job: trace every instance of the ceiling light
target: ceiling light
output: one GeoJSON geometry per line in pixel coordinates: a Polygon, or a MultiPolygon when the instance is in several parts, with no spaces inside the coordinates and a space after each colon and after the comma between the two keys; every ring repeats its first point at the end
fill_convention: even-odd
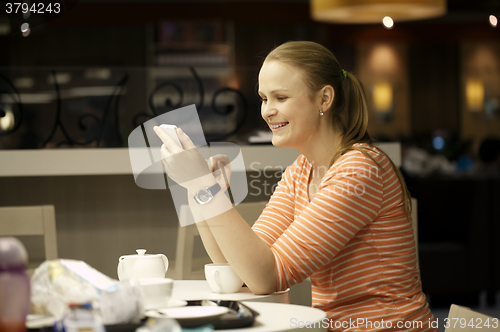
{"type": "Polygon", "coordinates": [[[391,17],[387,16],[385,16],[382,21],[383,25],[388,29],[392,29],[393,25],[394,27],[394,22],[391,17]]]}
{"type": "Polygon", "coordinates": [[[490,15],[489,18],[489,22],[492,27],[496,27],[498,22],[497,17],[494,15],[490,15]]]}
{"type": "Polygon", "coordinates": [[[26,23],[26,22],[22,24],[20,30],[21,28],[21,30],[23,33],[28,31],[30,28],[29,23],[26,23]]]}
{"type": "Polygon", "coordinates": [[[400,21],[404,21],[426,19],[440,16],[446,14],[446,0],[310,0],[311,8],[311,15],[314,20],[325,22],[358,24],[365,23],[378,23],[386,16],[390,16],[395,22],[400,21]]]}

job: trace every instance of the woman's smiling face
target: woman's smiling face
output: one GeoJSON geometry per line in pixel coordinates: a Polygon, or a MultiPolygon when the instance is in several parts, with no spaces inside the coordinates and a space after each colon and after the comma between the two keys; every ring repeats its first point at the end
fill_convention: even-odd
{"type": "Polygon", "coordinates": [[[274,146],[294,148],[300,151],[313,139],[319,123],[319,111],[320,103],[315,104],[311,101],[309,89],[305,83],[301,72],[299,69],[276,60],[265,61],[259,73],[259,94],[262,99],[261,112],[263,119],[267,122],[273,133],[272,142],[274,146]]]}

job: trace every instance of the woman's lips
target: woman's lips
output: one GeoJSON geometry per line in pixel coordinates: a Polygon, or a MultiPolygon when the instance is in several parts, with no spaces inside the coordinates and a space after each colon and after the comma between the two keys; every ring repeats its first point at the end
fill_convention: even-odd
{"type": "Polygon", "coordinates": [[[280,130],[284,128],[288,125],[288,122],[282,122],[280,123],[270,123],[269,125],[272,131],[275,132],[280,130]]]}

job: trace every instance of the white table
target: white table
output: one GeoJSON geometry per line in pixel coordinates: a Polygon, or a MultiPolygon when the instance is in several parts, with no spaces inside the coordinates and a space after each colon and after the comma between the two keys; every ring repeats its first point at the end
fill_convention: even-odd
{"type": "Polygon", "coordinates": [[[242,330],[246,332],[296,331],[300,330],[304,332],[304,328],[307,327],[306,332],[327,331],[328,322],[326,319],[326,313],[322,310],[305,306],[279,303],[259,302],[250,302],[244,301],[242,303],[259,313],[253,325],[244,329],[225,329],[224,332],[242,332],[242,330]]]}
{"type": "Polygon", "coordinates": [[[204,299],[215,300],[219,299],[224,300],[249,301],[283,303],[287,304],[290,302],[289,295],[289,288],[288,290],[267,295],[256,295],[250,291],[247,287],[242,287],[240,291],[236,293],[222,294],[214,293],[210,288],[206,280],[174,280],[172,297],[176,299],[189,300],[200,300],[204,299]]]}
{"type": "MultiPolygon", "coordinates": [[[[241,301],[244,304],[259,313],[254,323],[251,327],[244,328],[245,332],[297,331],[309,325],[308,332],[327,331],[326,324],[326,313],[322,310],[305,306],[289,304],[289,290],[284,291],[267,295],[254,295],[247,287],[243,287],[239,292],[228,294],[219,294],[212,292],[206,280],[174,280],[172,297],[178,299],[187,300],[216,299],[241,301]]],[[[224,329],[223,332],[242,332],[241,328],[237,329],[224,329]]]]}

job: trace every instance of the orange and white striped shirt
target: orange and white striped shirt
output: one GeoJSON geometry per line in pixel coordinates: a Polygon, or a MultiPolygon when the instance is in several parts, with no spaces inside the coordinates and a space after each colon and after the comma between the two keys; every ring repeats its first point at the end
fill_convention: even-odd
{"type": "Polygon", "coordinates": [[[405,216],[402,204],[402,190],[396,174],[388,158],[376,148],[365,144],[355,144],[355,146],[369,148],[366,152],[381,166],[383,170],[370,158],[358,150],[348,151],[333,164],[322,179],[318,191],[313,200],[309,201],[308,184],[313,166],[302,154],[285,171],[264,211],[252,228],[272,249],[276,261],[278,289],[283,290],[310,277],[312,285],[312,305],[327,312],[328,330],[343,331],[382,331],[386,330],[411,331],[437,331],[431,323],[434,319],[421,288],[420,274],[416,266],[417,260],[412,223],[405,216]]]}

